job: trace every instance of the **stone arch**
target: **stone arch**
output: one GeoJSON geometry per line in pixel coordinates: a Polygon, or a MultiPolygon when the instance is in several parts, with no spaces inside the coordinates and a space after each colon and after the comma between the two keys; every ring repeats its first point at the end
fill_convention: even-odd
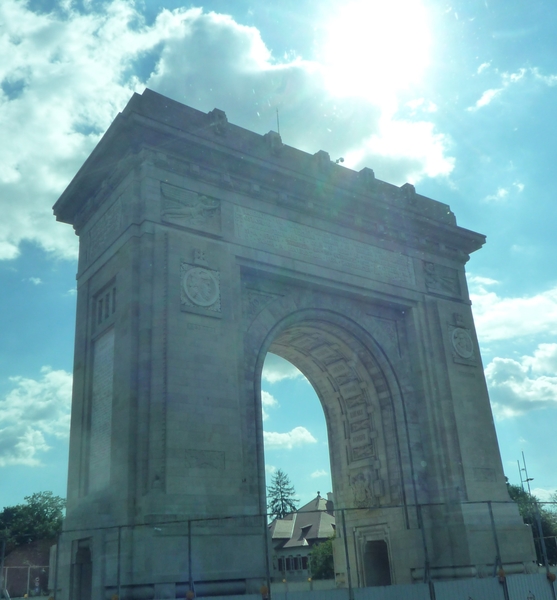
{"type": "MultiPolygon", "coordinates": [[[[376,179],[369,168],[356,173],[330,162],[322,151],[313,156],[281,144],[277,134],[261,136],[227,123],[223,112],[205,114],[148,91],[133,97],[53,208],[58,220],[73,225],[80,239],[75,357],[67,512],[60,564],[64,600],[70,596],[72,549],[86,531],[92,531],[92,588],[107,591],[122,583],[131,598],[173,597],[184,588],[184,541],[192,530],[197,539],[188,557],[203,557],[203,573],[189,572],[188,580],[256,594],[269,575],[265,553],[253,549],[266,547],[264,458],[260,397],[261,367],[269,348],[297,363],[316,387],[334,433],[337,504],[356,505],[347,528],[353,567],[364,553],[392,559],[391,582],[406,583],[429,577],[468,576],[476,566],[494,565],[493,524],[484,503],[508,499],[465,280],[464,263],[484,243],[484,236],[459,227],[449,207],[418,194],[408,183],[400,188],[376,179]],[[87,490],[92,435],[106,436],[111,476],[87,490]],[[105,543],[107,532],[125,523],[134,533],[122,538],[121,556],[130,557],[121,582],[108,568],[114,554],[105,543]],[[102,410],[108,425],[99,427],[86,417],[93,398],[91,381],[103,382],[102,410]],[[100,330],[114,329],[115,352],[102,352],[98,345],[100,330]],[[105,290],[119,290],[108,316],[105,290]],[[97,350],[102,360],[91,360],[97,350]]],[[[525,531],[515,505],[493,505],[505,563],[515,572],[530,564],[534,554],[530,531],[525,531]]],[[[336,566],[337,586],[364,585],[369,578],[358,563],[358,578],[342,564],[336,566]]]]}
{"type": "MultiPolygon", "coordinates": [[[[388,344],[386,335],[381,343],[369,328],[369,305],[305,290],[295,290],[285,295],[269,299],[247,327],[245,339],[246,360],[245,381],[253,390],[257,419],[261,424],[261,373],[266,354],[270,351],[290,361],[307,377],[320,399],[326,417],[333,483],[336,505],[349,508],[400,507],[405,528],[414,528],[417,524],[415,510],[416,492],[411,445],[406,417],[405,400],[399,372],[402,363],[398,343],[388,344]]],[[[259,447],[263,453],[262,427],[258,427],[259,447]]],[[[397,309],[391,309],[402,324],[404,313],[397,309]]],[[[261,473],[263,469],[263,455],[259,457],[261,473]]],[[[388,327],[389,319],[383,319],[384,327],[388,327]]],[[[401,374],[408,380],[408,371],[401,374]]],[[[262,497],[264,503],[265,494],[263,486],[262,497]]]]}

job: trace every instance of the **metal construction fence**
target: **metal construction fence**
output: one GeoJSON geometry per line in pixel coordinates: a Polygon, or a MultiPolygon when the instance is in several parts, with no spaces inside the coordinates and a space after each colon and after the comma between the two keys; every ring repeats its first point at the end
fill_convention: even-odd
{"type": "Polygon", "coordinates": [[[22,597],[26,594],[29,596],[43,596],[47,594],[49,589],[49,565],[37,566],[25,565],[27,566],[5,566],[3,570],[3,582],[4,588],[12,598],[18,597],[22,597]]]}
{"type": "MultiPolygon", "coordinates": [[[[506,585],[499,583],[497,579],[469,579],[454,581],[433,582],[429,584],[421,583],[410,585],[396,585],[385,587],[355,588],[350,595],[347,589],[333,589],[326,591],[287,592],[273,592],[272,600],[555,600],[555,586],[543,575],[522,575],[509,576],[506,585]]],[[[253,595],[215,597],[210,600],[261,600],[261,595],[253,595]]]]}
{"type": "MultiPolygon", "coordinates": [[[[532,507],[528,524],[531,528],[537,553],[537,565],[530,565],[529,571],[540,570],[537,574],[518,573],[500,577],[499,571],[505,563],[505,556],[501,556],[497,518],[497,505],[517,505],[511,501],[490,501],[486,502],[455,502],[454,506],[471,507],[484,522],[492,540],[493,560],[481,571],[462,579],[441,581],[439,577],[432,577],[427,561],[428,549],[427,536],[422,533],[424,564],[419,566],[422,574],[413,584],[406,586],[363,587],[348,576],[347,587],[329,589],[290,590],[281,588],[277,583],[291,577],[294,582],[296,573],[279,573],[273,566],[271,556],[267,563],[266,584],[274,600],[311,600],[319,595],[320,600],[386,600],[397,598],[444,600],[463,598],[463,600],[497,599],[506,600],[557,600],[550,567],[557,564],[557,538],[552,535],[544,535],[540,516],[544,511],[557,518],[557,503],[539,503],[532,507]]],[[[119,597],[126,598],[127,581],[123,581],[121,548],[133,539],[134,531],[140,528],[150,528],[155,532],[167,528],[184,537],[184,553],[188,562],[187,572],[179,587],[195,592],[197,596],[203,596],[203,574],[195,572],[195,561],[197,540],[208,535],[218,536],[220,532],[247,527],[261,530],[261,549],[254,548],[254,552],[266,552],[269,547],[268,530],[271,514],[251,515],[228,515],[166,520],[162,518],[142,524],[65,530],[61,536],[76,540],[76,534],[86,537],[94,534],[95,530],[103,530],[105,537],[111,537],[115,551],[111,558],[114,583],[112,588],[119,597]]],[[[353,510],[361,516],[367,511],[397,509],[405,511],[416,529],[423,529],[423,522],[435,523],[436,516],[447,504],[432,503],[417,505],[335,507],[336,529],[339,538],[343,538],[344,550],[347,571],[357,570],[349,551],[345,525],[353,510]]],[[[58,590],[58,568],[51,569],[49,589],[58,590]]]]}

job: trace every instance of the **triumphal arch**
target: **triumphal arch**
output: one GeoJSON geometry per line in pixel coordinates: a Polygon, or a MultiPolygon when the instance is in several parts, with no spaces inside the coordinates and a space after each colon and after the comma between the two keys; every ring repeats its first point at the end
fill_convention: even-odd
{"type": "Polygon", "coordinates": [[[467,290],[464,264],[485,241],[483,236],[458,226],[449,206],[419,195],[410,183],[399,187],[377,180],[369,167],[356,172],[335,163],[324,150],[311,155],[284,144],[277,132],[259,135],[229,123],[223,111],[200,112],[148,90],[133,96],[53,208],[58,220],[72,225],[80,239],[76,336],[67,518],[59,550],[57,584],[61,598],[175,598],[194,588],[198,596],[257,592],[273,572],[268,558],[260,374],[267,351],[275,353],[294,363],[312,383],[322,403],[328,427],[331,466],[337,513],[335,564],[337,586],[361,586],[482,575],[503,565],[508,572],[526,571],[533,557],[531,535],[508,498],[467,290]]]}

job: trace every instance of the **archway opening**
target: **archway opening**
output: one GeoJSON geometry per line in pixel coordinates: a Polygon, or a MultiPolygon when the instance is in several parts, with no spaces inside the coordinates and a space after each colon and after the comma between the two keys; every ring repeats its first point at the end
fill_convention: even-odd
{"type": "MultiPolygon", "coordinates": [[[[349,548],[345,551],[339,539],[334,543],[337,562],[345,563],[349,554],[354,568],[358,571],[358,585],[377,585],[376,580],[390,584],[388,555],[376,548],[360,547],[356,552],[355,538],[361,539],[369,525],[369,512],[383,506],[404,505],[399,438],[396,429],[392,395],[384,373],[376,357],[378,353],[373,341],[358,333],[358,325],[327,311],[320,319],[316,310],[311,314],[297,314],[277,326],[267,339],[266,350],[281,357],[296,367],[313,387],[323,410],[313,409],[315,413],[323,413],[327,432],[330,470],[334,501],[340,526],[341,510],[346,518],[345,528],[351,532],[349,548]]],[[[396,510],[397,527],[406,527],[406,510],[396,510]]],[[[335,570],[344,573],[347,565],[335,564],[335,570]]],[[[304,533],[292,530],[299,542],[304,533]]],[[[263,410],[269,398],[262,394],[263,410]]],[[[298,462],[303,461],[303,452],[296,455],[298,462]]],[[[297,540],[290,540],[292,548],[297,540]]],[[[313,433],[306,428],[308,436],[313,433]]]]}
{"type": "Polygon", "coordinates": [[[325,497],[332,489],[327,428],[325,417],[320,401],[312,385],[299,369],[288,361],[275,354],[269,353],[266,358],[262,374],[261,396],[263,420],[266,478],[268,487],[278,468],[286,473],[294,486],[299,506],[303,506],[315,497],[318,491],[325,497]]]}
{"type": "Polygon", "coordinates": [[[377,586],[386,586],[391,584],[390,563],[388,553],[388,547],[385,540],[375,540],[366,542],[363,557],[363,568],[366,587],[377,586]]]}
{"type": "Polygon", "coordinates": [[[275,354],[269,353],[266,358],[262,374],[261,396],[265,455],[265,467],[268,511],[273,494],[268,490],[273,484],[275,492],[284,480],[283,473],[295,491],[295,495],[289,499],[295,502],[297,510],[278,522],[271,520],[271,563],[275,578],[290,582],[307,581],[309,577],[334,580],[334,568],[331,554],[328,569],[312,560],[312,549],[319,544],[324,544],[320,549],[321,553],[327,549],[332,552],[331,542],[327,540],[335,535],[335,523],[327,429],[325,417],[320,401],[313,386],[298,368],[288,361],[275,354]]]}

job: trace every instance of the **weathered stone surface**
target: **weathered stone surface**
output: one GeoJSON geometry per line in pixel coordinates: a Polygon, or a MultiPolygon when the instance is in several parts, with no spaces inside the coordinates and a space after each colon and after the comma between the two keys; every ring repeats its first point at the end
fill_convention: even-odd
{"type": "MultiPolygon", "coordinates": [[[[284,145],[277,134],[257,135],[229,123],[221,110],[204,114],[147,90],[131,99],[54,207],[58,220],[72,224],[80,237],[77,322],[66,529],[60,546],[59,599],[77,595],[78,586],[92,587],[94,598],[109,597],[118,590],[128,598],[182,597],[192,581],[212,593],[256,592],[268,575],[266,564],[265,490],[261,398],[257,385],[266,352],[276,352],[300,368],[316,387],[328,422],[331,465],[336,507],[347,508],[346,526],[353,584],[366,584],[370,548],[387,548],[391,582],[408,583],[423,573],[426,545],[431,573],[470,573],[470,565],[491,565],[496,557],[487,502],[508,500],[464,277],[464,263],[484,242],[483,236],[458,227],[449,207],[417,194],[411,185],[399,188],[376,179],[370,168],[357,173],[331,162],[323,151],[313,156],[284,145]]],[[[503,560],[516,566],[533,559],[532,542],[513,505],[493,504],[503,560]]],[[[335,554],[338,585],[347,585],[343,534],[339,528],[335,554]]]]}

